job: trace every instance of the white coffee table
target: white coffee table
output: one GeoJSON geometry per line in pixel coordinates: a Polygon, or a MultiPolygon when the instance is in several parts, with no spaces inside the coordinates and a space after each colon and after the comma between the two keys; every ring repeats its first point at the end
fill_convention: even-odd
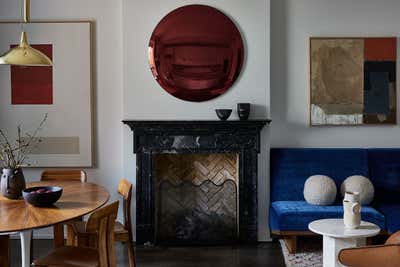
{"type": "Polygon", "coordinates": [[[308,227],[312,232],[323,235],[323,267],[332,267],[343,266],[338,259],[338,255],[341,249],[352,247],[366,246],[366,237],[371,237],[379,234],[380,228],[376,225],[372,223],[362,221],[360,227],[356,229],[346,229],[344,225],[343,219],[322,219],[310,223],[308,227]]]}

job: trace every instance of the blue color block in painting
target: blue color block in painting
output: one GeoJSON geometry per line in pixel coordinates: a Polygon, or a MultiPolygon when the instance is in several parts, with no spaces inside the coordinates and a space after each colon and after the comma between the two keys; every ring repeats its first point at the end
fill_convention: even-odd
{"type": "Polygon", "coordinates": [[[389,73],[385,72],[370,72],[365,74],[369,77],[369,86],[366,86],[364,93],[364,113],[369,114],[389,114],[390,110],[389,89],[389,73]]]}

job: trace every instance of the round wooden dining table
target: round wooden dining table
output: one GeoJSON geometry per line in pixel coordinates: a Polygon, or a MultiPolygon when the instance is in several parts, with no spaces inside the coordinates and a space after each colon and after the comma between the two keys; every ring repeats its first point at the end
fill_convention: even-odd
{"type": "Polygon", "coordinates": [[[44,181],[40,182],[29,183],[26,187],[41,186],[58,186],[63,188],[63,192],[61,197],[56,203],[49,207],[36,207],[29,204],[22,199],[16,200],[10,200],[0,195],[0,234],[14,233],[19,232],[21,239],[22,261],[22,267],[30,266],[30,258],[32,230],[60,224],[64,222],[81,217],[92,212],[106,203],[109,199],[109,193],[104,187],[91,183],[83,183],[79,181],[44,181]]]}

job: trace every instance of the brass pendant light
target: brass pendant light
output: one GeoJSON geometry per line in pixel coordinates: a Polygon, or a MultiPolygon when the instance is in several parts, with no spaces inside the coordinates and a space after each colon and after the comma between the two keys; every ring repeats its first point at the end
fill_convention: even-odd
{"type": "MultiPolygon", "coordinates": [[[[31,47],[27,41],[27,35],[25,31],[22,31],[21,36],[20,44],[17,46],[11,49],[0,57],[0,64],[12,65],[27,66],[52,66],[52,62],[50,58],[40,51],[31,47]]],[[[30,0],[24,0],[24,23],[30,23],[30,0]]]]}

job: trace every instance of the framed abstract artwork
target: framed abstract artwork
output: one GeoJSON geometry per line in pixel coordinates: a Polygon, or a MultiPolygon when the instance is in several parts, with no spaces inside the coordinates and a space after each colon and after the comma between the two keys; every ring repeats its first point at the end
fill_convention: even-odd
{"type": "MultiPolygon", "coordinates": [[[[92,110],[92,22],[88,21],[43,21],[29,23],[24,26],[24,30],[28,33],[29,43],[52,59],[54,66],[28,67],[0,65],[0,128],[6,132],[10,139],[16,138],[18,125],[22,125],[24,131],[34,130],[47,113],[47,119],[38,136],[41,140],[38,146],[34,148],[29,156],[29,161],[32,167],[91,167],[93,163],[92,110]]],[[[20,24],[16,22],[0,22],[0,51],[6,51],[19,43],[20,24]]]]}
{"type": "Polygon", "coordinates": [[[396,73],[397,51],[397,37],[350,38],[330,37],[312,37],[310,41],[310,125],[314,126],[323,125],[371,125],[396,124],[396,73]]]}

